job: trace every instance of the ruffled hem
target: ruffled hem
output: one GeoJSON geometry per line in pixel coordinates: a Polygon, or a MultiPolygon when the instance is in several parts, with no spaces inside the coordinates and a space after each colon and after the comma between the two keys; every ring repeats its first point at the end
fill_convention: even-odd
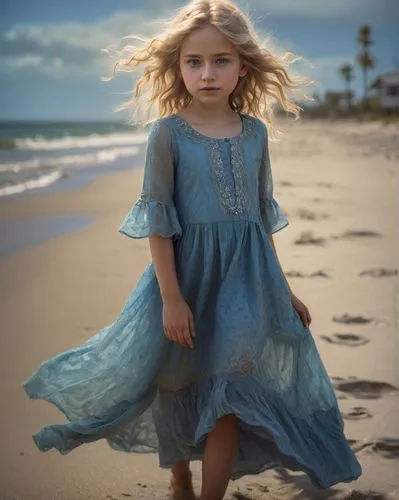
{"type": "Polygon", "coordinates": [[[268,201],[265,207],[265,213],[262,218],[266,232],[270,235],[288,226],[289,222],[287,218],[276,200],[272,199],[273,200],[268,201]]]}
{"type": "Polygon", "coordinates": [[[168,468],[179,461],[202,459],[206,435],[215,427],[217,420],[225,415],[234,414],[239,418],[239,449],[238,458],[231,478],[235,480],[245,475],[256,474],[273,467],[280,466],[296,471],[304,471],[318,488],[328,488],[339,482],[348,482],[357,479],[361,473],[361,468],[344,436],[342,419],[337,406],[323,408],[306,415],[293,415],[288,409],[283,396],[267,389],[250,377],[231,379],[219,375],[197,382],[177,392],[165,391],[150,391],[138,405],[125,401],[114,407],[101,416],[91,417],[62,425],[47,426],[34,437],[35,443],[44,452],[54,447],[64,454],[82,444],[105,438],[114,450],[129,452],[159,452],[160,467],[168,468]]]}
{"type": "Polygon", "coordinates": [[[180,237],[182,233],[182,229],[180,224],[175,206],[172,204],[166,204],[153,200],[146,200],[140,198],[127,215],[118,230],[122,234],[131,238],[138,239],[147,237],[156,234],[167,238],[174,237],[180,237]]]}
{"type": "Polygon", "coordinates": [[[160,453],[160,466],[167,468],[184,459],[202,459],[206,435],[214,428],[218,419],[226,415],[233,414],[239,418],[239,449],[238,458],[231,478],[235,480],[246,475],[259,473],[270,468],[281,466],[291,470],[305,472],[317,487],[326,489],[340,482],[351,482],[361,475],[361,468],[344,436],[342,419],[337,406],[321,409],[304,416],[296,416],[289,412],[281,396],[266,389],[253,379],[229,380],[221,376],[216,376],[194,384],[177,392],[163,393],[161,397],[164,416],[174,415],[175,419],[163,419],[163,427],[181,446],[174,457],[168,437],[160,453]],[[187,446],[190,441],[194,443],[193,447],[187,446]],[[180,419],[176,420],[176,410],[180,419]],[[194,428],[194,435],[190,434],[194,428]]]}

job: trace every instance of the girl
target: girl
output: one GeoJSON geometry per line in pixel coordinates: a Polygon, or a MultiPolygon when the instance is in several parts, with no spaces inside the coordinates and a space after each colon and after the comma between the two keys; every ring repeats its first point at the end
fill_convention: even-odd
{"type": "Polygon", "coordinates": [[[132,238],[149,237],[152,260],[118,318],[83,345],[45,362],[24,386],[29,396],[53,402],[70,420],[69,424],[44,427],[33,439],[42,451],[54,448],[65,454],[81,444],[105,438],[114,449],[135,452],[159,451],[160,466],[172,469],[172,499],[194,500],[189,461],[202,458],[203,470],[201,500],[222,500],[230,478],[234,479],[279,465],[306,472],[314,483],[324,489],[338,482],[357,479],[361,469],[345,438],[335,395],[308,328],[311,321],[310,312],[290,288],[281,269],[273,241],[273,234],[289,224],[274,197],[265,121],[272,122],[269,98],[276,100],[284,110],[298,115],[299,109],[288,94],[299,83],[289,76],[284,63],[259,45],[243,13],[225,0],[197,0],[182,9],[165,32],[140,49],[129,47],[130,57],[119,62],[116,69],[131,70],[145,62],[144,74],[135,87],[137,100],[146,88],[151,89],[150,103],[158,105],[158,116],[149,135],[142,194],[121,225],[120,232],[132,238]]]}

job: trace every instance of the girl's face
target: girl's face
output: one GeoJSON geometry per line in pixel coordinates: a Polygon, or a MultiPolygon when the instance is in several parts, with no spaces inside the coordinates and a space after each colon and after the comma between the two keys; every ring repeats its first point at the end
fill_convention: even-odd
{"type": "Polygon", "coordinates": [[[181,75],[187,90],[194,99],[204,104],[213,105],[228,102],[228,98],[235,88],[239,78],[246,74],[246,69],[242,66],[238,51],[232,43],[220,33],[221,32],[210,24],[197,30],[186,37],[181,48],[179,62],[181,75]]]}

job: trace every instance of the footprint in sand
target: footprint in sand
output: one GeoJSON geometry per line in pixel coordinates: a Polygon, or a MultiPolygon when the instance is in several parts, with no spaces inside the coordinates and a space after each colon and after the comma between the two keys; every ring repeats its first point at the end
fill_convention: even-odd
{"type": "Polygon", "coordinates": [[[327,214],[318,214],[306,208],[301,208],[296,211],[299,218],[303,220],[312,220],[325,219],[329,217],[327,214]]]}
{"type": "Polygon", "coordinates": [[[340,500],[393,500],[393,498],[382,493],[373,491],[367,491],[353,490],[350,492],[341,498],[340,496],[340,500]]]}
{"type": "Polygon", "coordinates": [[[355,334],[349,333],[335,333],[329,336],[323,335],[319,337],[328,342],[332,343],[345,345],[354,347],[359,346],[366,344],[371,340],[363,336],[355,334]]]}
{"type": "Polygon", "coordinates": [[[363,271],[359,274],[360,278],[365,276],[375,278],[387,277],[396,276],[398,275],[398,271],[397,269],[377,268],[373,268],[375,269],[371,269],[363,271]]]}
{"type": "Polygon", "coordinates": [[[379,325],[386,325],[389,323],[385,320],[376,318],[368,318],[360,315],[356,316],[353,316],[347,313],[340,316],[335,316],[331,319],[337,323],[357,325],[362,325],[372,323],[379,325]]]}
{"type": "Polygon", "coordinates": [[[317,218],[317,214],[314,212],[310,210],[302,208],[297,211],[297,214],[300,219],[307,220],[316,220],[317,218]]]}
{"type": "Polygon", "coordinates": [[[347,441],[353,452],[356,453],[358,452],[369,445],[369,443],[362,443],[355,439],[352,439],[348,438],[347,441]]]}
{"type": "Polygon", "coordinates": [[[258,491],[265,493],[269,492],[269,488],[266,486],[256,482],[255,483],[251,483],[246,486],[246,489],[249,491],[257,490],[258,491]]]}
{"type": "MultiPolygon", "coordinates": [[[[249,483],[245,488],[247,491],[252,492],[257,492],[268,493],[270,489],[266,486],[256,482],[252,483],[249,483]]],[[[236,499],[237,500],[252,500],[252,497],[251,497],[246,494],[241,492],[242,491],[237,491],[232,494],[232,497],[236,499]]]]}
{"type": "Polygon", "coordinates": [[[363,407],[353,407],[347,412],[343,412],[342,414],[345,419],[351,420],[355,420],[368,419],[373,417],[373,415],[367,408],[363,407]]]}
{"type": "Polygon", "coordinates": [[[330,238],[335,239],[344,239],[363,238],[376,237],[380,237],[383,235],[382,234],[374,231],[368,230],[348,230],[346,231],[340,235],[333,236],[330,238]]]}
{"type": "Polygon", "coordinates": [[[309,244],[313,245],[317,245],[321,246],[325,244],[326,240],[325,238],[321,237],[315,237],[312,232],[302,232],[299,237],[295,241],[294,239],[294,244],[299,245],[305,245],[309,244]]]}
{"type": "Polygon", "coordinates": [[[375,321],[375,319],[373,318],[367,318],[363,316],[353,316],[347,313],[344,314],[340,316],[335,316],[331,319],[336,323],[351,324],[366,324],[375,321]]]}
{"type": "Polygon", "coordinates": [[[303,278],[307,276],[306,275],[299,271],[288,271],[287,273],[286,271],[286,276],[295,278],[295,277],[299,278],[303,278]]]}
{"type": "Polygon", "coordinates": [[[386,437],[384,438],[380,438],[374,441],[371,448],[373,452],[377,453],[384,458],[391,459],[399,459],[399,438],[386,437]]]}
{"type": "Polygon", "coordinates": [[[388,383],[375,381],[371,381],[352,378],[345,380],[334,378],[336,379],[332,379],[335,390],[343,392],[359,399],[377,399],[383,396],[383,395],[398,391],[398,388],[388,383]]]}
{"type": "Polygon", "coordinates": [[[319,277],[326,278],[330,279],[331,277],[329,274],[322,270],[320,270],[314,272],[310,274],[303,274],[302,272],[298,271],[290,271],[286,272],[287,277],[300,278],[312,278],[319,277]]]}
{"type": "Polygon", "coordinates": [[[313,272],[313,273],[309,275],[310,278],[317,277],[321,277],[330,279],[332,277],[329,274],[322,270],[318,270],[320,271],[313,272]]]}
{"type": "Polygon", "coordinates": [[[399,439],[391,437],[381,437],[368,442],[360,442],[356,440],[347,440],[355,453],[358,453],[359,451],[366,450],[371,453],[375,453],[383,458],[390,459],[399,459],[399,439]]]}
{"type": "Polygon", "coordinates": [[[249,496],[240,492],[234,492],[231,497],[237,500],[252,500],[252,497],[249,496]]]}

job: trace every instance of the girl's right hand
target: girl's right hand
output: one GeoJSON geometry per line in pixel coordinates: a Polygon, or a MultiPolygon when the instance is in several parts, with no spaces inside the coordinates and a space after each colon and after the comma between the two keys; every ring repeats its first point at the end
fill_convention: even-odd
{"type": "Polygon", "coordinates": [[[194,348],[194,344],[195,330],[193,314],[184,299],[183,297],[172,300],[165,300],[163,304],[163,323],[165,335],[171,340],[187,347],[194,348]]]}

